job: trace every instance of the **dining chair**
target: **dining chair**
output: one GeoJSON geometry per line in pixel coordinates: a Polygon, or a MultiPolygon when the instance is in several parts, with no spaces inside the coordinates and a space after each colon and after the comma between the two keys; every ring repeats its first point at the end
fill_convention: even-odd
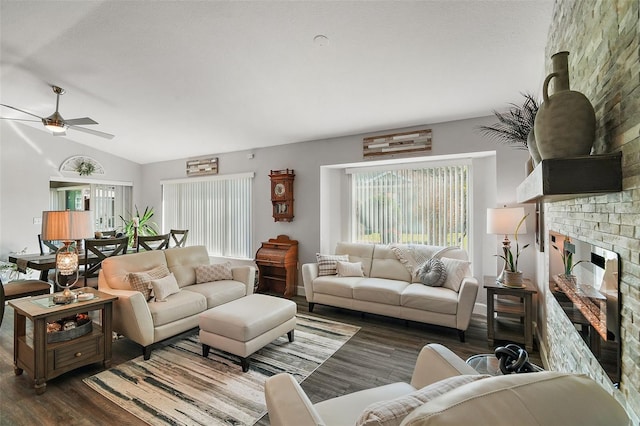
{"type": "Polygon", "coordinates": [[[126,254],[128,245],[128,236],[118,238],[96,239],[84,239],[85,267],[83,272],[84,286],[97,288],[97,279],[101,266],[103,260],[109,257],[126,254]]]}
{"type": "Polygon", "coordinates": [[[139,252],[141,248],[146,251],[155,250],[160,250],[168,248],[169,245],[170,235],[170,233],[152,236],[138,236],[136,251],[139,252]]]}
{"type": "Polygon", "coordinates": [[[5,301],[25,297],[48,294],[51,293],[51,285],[45,281],[29,279],[12,281],[6,284],[3,284],[0,278],[0,326],[4,315],[5,301]]]}
{"type": "Polygon", "coordinates": [[[39,235],[38,233],[38,244],[40,252],[40,255],[50,254],[51,253],[55,253],[59,248],[55,241],[51,240],[43,240],[40,233],[39,235]]]}
{"type": "Polygon", "coordinates": [[[171,229],[170,232],[171,238],[173,239],[174,243],[174,247],[185,247],[187,238],[189,230],[181,230],[171,229]]]}

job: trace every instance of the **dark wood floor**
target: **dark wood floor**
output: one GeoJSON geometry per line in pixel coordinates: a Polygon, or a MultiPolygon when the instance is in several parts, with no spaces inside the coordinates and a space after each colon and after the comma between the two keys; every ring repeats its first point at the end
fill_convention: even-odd
{"type": "MultiPolygon", "coordinates": [[[[492,352],[486,341],[486,323],[483,317],[474,317],[466,335],[466,343],[460,343],[454,330],[411,322],[407,325],[405,321],[384,317],[316,305],[314,315],[360,326],[361,330],[335,354],[302,383],[302,387],[314,403],[325,399],[387,383],[410,380],[415,360],[420,349],[427,343],[437,342],[447,346],[464,359],[474,354],[492,352]]],[[[30,378],[26,373],[15,377],[13,367],[13,310],[7,306],[0,331],[0,425],[111,425],[115,424],[140,425],[146,424],[94,392],[83,383],[82,379],[103,370],[100,364],[83,367],[47,382],[47,391],[42,395],[35,395],[30,378]]],[[[127,339],[119,339],[113,343],[113,366],[141,355],[140,347],[127,339]]],[[[307,302],[301,297],[296,297],[299,313],[308,313],[307,302]]],[[[541,366],[538,352],[531,354],[531,361],[541,366]]],[[[257,424],[268,425],[268,415],[257,424]]]]}

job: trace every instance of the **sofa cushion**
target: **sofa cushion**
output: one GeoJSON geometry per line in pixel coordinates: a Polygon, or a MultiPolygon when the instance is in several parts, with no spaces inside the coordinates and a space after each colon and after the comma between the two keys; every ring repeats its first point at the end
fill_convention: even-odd
{"type": "Polygon", "coordinates": [[[458,306],[458,293],[447,288],[441,287],[431,287],[416,283],[412,283],[405,288],[401,295],[401,306],[438,313],[456,315],[458,306]]]}
{"type": "Polygon", "coordinates": [[[440,259],[433,257],[422,264],[418,270],[418,277],[420,278],[420,282],[428,286],[439,287],[443,285],[447,276],[447,272],[443,263],[440,259]]]}
{"type": "Polygon", "coordinates": [[[443,286],[457,292],[459,291],[462,281],[466,277],[471,275],[470,266],[469,268],[470,262],[463,260],[444,258],[441,258],[447,272],[447,277],[443,286]]]}
{"type": "Polygon", "coordinates": [[[167,297],[165,301],[161,302],[152,301],[148,304],[154,326],[156,327],[174,322],[201,313],[207,309],[205,296],[194,292],[185,291],[181,291],[167,297]]]}
{"type": "Polygon", "coordinates": [[[171,273],[163,278],[155,279],[151,280],[151,284],[155,300],[160,302],[165,301],[167,297],[180,291],[180,287],[178,286],[177,282],[173,273],[171,273]]]}
{"type": "Polygon", "coordinates": [[[110,257],[103,259],[100,273],[106,280],[109,287],[113,289],[127,290],[131,290],[128,274],[132,272],[145,272],[161,265],[167,266],[164,250],[155,250],[110,257]]]}
{"type": "Polygon", "coordinates": [[[363,277],[363,271],[361,262],[348,262],[338,261],[336,265],[337,276],[342,277],[363,277]]]}
{"type": "Polygon", "coordinates": [[[187,247],[179,247],[163,250],[166,257],[166,263],[171,272],[173,272],[180,287],[195,284],[196,280],[195,270],[196,266],[210,263],[208,252],[205,246],[189,246],[187,247]]]}
{"type": "Polygon", "coordinates": [[[337,271],[336,272],[337,261],[342,261],[349,262],[349,255],[332,255],[316,253],[317,260],[319,275],[320,276],[336,275],[337,271]]]}
{"type": "Polygon", "coordinates": [[[313,280],[313,291],[316,293],[327,294],[339,297],[349,298],[349,299],[353,298],[353,287],[364,278],[360,277],[348,277],[326,276],[320,277],[313,280]]]}
{"type": "Polygon", "coordinates": [[[209,309],[242,297],[246,296],[247,286],[242,282],[231,280],[223,280],[206,283],[196,284],[189,286],[183,288],[183,291],[191,291],[203,295],[206,299],[207,305],[207,309],[209,309]]]}
{"type": "Polygon", "coordinates": [[[402,263],[398,260],[396,256],[389,246],[386,245],[376,244],[374,249],[373,258],[370,275],[371,278],[383,278],[402,281],[411,282],[412,280],[411,275],[402,263]]]}
{"type": "Polygon", "coordinates": [[[195,267],[196,280],[196,284],[204,283],[222,280],[229,280],[233,279],[230,262],[221,263],[200,265],[195,267]]]}
{"type": "Polygon", "coordinates": [[[370,276],[372,262],[375,245],[370,243],[357,243],[339,242],[336,246],[335,254],[340,255],[348,255],[351,262],[362,262],[364,276],[370,276]]]}
{"type": "Polygon", "coordinates": [[[388,279],[372,278],[363,278],[353,286],[353,298],[362,301],[366,301],[380,303],[390,305],[400,305],[401,295],[405,288],[409,286],[409,282],[388,279]]]}
{"type": "Polygon", "coordinates": [[[496,376],[463,385],[420,406],[405,418],[402,424],[407,426],[440,425],[465,425],[469,424],[488,425],[510,424],[527,425],[629,425],[629,419],[621,405],[600,385],[585,375],[547,371],[531,373],[496,376]]]}
{"type": "Polygon", "coordinates": [[[163,264],[147,271],[139,272],[132,272],[127,275],[127,278],[131,288],[142,293],[148,302],[152,296],[151,294],[152,288],[151,284],[153,279],[160,279],[168,276],[170,272],[167,267],[163,264]]]}
{"type": "Polygon", "coordinates": [[[458,375],[441,380],[406,395],[387,400],[374,403],[366,408],[356,423],[357,426],[398,426],[407,415],[423,404],[439,396],[468,383],[489,377],[488,375],[458,375]]]}

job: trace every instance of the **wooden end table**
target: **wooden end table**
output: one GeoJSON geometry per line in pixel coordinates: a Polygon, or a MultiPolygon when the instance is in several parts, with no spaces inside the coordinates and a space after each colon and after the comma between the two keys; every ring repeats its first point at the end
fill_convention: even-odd
{"type": "Polygon", "coordinates": [[[524,279],[524,287],[520,288],[507,287],[496,282],[495,277],[484,276],[484,286],[487,292],[487,319],[488,341],[492,347],[495,340],[505,340],[524,344],[527,351],[533,351],[534,347],[533,330],[533,296],[537,291],[532,282],[528,279],[524,279]],[[504,300],[497,296],[513,296],[513,300],[504,300]]]}
{"type": "Polygon", "coordinates": [[[112,304],[117,297],[89,288],[82,288],[83,293],[94,293],[94,298],[87,301],[77,301],[64,305],[54,305],[51,295],[12,300],[8,304],[14,308],[14,373],[19,376],[25,371],[33,378],[36,395],[46,392],[46,381],[79,367],[101,361],[106,369],[111,366],[112,346],[112,304]],[[71,340],[49,343],[47,337],[47,324],[76,314],[94,311],[100,311],[101,325],[94,322],[90,332],[71,340]],[[27,335],[26,328],[27,318],[33,322],[33,335],[27,335]]]}

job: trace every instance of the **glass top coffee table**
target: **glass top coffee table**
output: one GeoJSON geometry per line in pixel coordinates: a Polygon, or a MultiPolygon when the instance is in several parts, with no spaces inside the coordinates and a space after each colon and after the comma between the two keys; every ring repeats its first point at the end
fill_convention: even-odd
{"type": "Polygon", "coordinates": [[[492,354],[479,354],[469,357],[465,362],[481,374],[488,374],[493,376],[502,375],[499,364],[499,360],[492,354]]]}

